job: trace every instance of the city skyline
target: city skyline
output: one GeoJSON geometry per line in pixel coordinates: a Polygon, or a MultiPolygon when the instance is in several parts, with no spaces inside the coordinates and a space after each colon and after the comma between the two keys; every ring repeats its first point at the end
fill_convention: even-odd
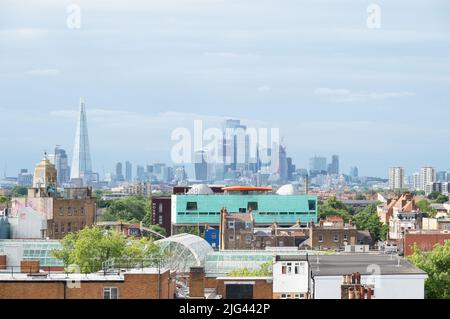
{"type": "Polygon", "coordinates": [[[0,30],[1,68],[0,84],[4,89],[0,102],[0,110],[6,135],[0,138],[0,147],[5,150],[0,160],[0,171],[13,175],[21,168],[30,168],[45,150],[51,150],[57,144],[68,150],[71,159],[74,120],[77,114],[74,101],[81,95],[87,99],[94,171],[109,170],[119,158],[137,162],[169,162],[172,130],[178,127],[191,127],[194,120],[199,119],[215,124],[229,118],[241,119],[248,126],[279,127],[290,156],[298,167],[307,167],[309,158],[315,154],[326,156],[339,153],[342,172],[348,172],[351,166],[358,166],[361,175],[387,176],[387,167],[403,165],[408,173],[427,165],[449,169],[448,148],[442,146],[443,137],[450,135],[447,120],[450,114],[446,101],[450,100],[449,25],[449,3],[445,1],[402,1],[381,4],[382,26],[376,30],[367,29],[367,3],[322,1],[305,5],[291,0],[286,7],[279,7],[275,1],[264,1],[265,12],[273,12],[269,19],[249,1],[230,2],[194,1],[195,7],[179,1],[152,1],[151,5],[132,1],[132,5],[113,2],[108,6],[101,6],[98,1],[80,1],[82,23],[80,29],[68,29],[66,7],[70,2],[50,0],[31,5],[22,1],[5,1],[1,3],[0,18],[3,22],[0,30]],[[220,23],[230,19],[236,22],[232,25],[220,23]],[[413,12],[421,12],[419,21],[413,12]],[[402,116],[386,116],[397,113],[402,116]]]}

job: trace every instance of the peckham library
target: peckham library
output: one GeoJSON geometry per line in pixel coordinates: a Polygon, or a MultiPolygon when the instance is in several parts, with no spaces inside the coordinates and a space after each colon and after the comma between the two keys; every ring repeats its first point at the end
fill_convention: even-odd
{"type": "Polygon", "coordinates": [[[220,222],[220,212],[222,208],[226,208],[229,214],[238,213],[245,213],[252,214],[255,224],[262,226],[268,226],[275,223],[281,226],[288,226],[297,223],[306,224],[310,222],[317,222],[317,197],[309,195],[300,195],[296,194],[289,184],[282,187],[275,193],[271,193],[272,188],[268,187],[233,186],[223,188],[224,193],[213,193],[209,187],[202,184],[194,185],[190,191],[185,194],[180,194],[172,195],[172,200],[171,219],[174,230],[180,226],[218,226],[220,222]]]}

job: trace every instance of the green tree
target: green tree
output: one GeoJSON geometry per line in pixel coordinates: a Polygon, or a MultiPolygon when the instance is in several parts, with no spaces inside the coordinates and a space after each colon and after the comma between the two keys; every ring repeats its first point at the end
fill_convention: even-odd
{"type": "Polygon", "coordinates": [[[182,226],[178,228],[177,232],[178,234],[185,233],[194,235],[202,237],[204,237],[204,231],[200,230],[199,227],[195,226],[182,226]]]}
{"type": "Polygon", "coordinates": [[[145,198],[141,196],[132,196],[112,201],[107,208],[104,214],[102,219],[105,221],[117,221],[119,220],[128,222],[132,220],[142,221],[146,215],[150,210],[150,206],[149,201],[145,198]]]}
{"type": "Polygon", "coordinates": [[[371,204],[364,209],[354,217],[354,221],[358,229],[364,230],[368,230],[371,235],[373,240],[377,241],[381,239],[386,239],[387,231],[386,227],[383,228],[383,224],[381,222],[377,213],[377,204],[371,204]]]}
{"type": "Polygon", "coordinates": [[[150,225],[148,228],[153,231],[162,235],[162,236],[166,236],[166,230],[162,227],[159,225],[150,225]]]}
{"type": "Polygon", "coordinates": [[[335,198],[337,197],[332,197],[323,202],[324,203],[319,203],[318,208],[318,210],[319,218],[324,219],[328,216],[336,215],[341,217],[343,218],[344,222],[348,222],[352,217],[350,210],[345,204],[340,201],[335,198]]]}
{"type": "Polygon", "coordinates": [[[438,203],[442,204],[448,201],[449,201],[449,196],[448,196],[441,194],[436,198],[436,203],[438,203]]]}
{"type": "Polygon", "coordinates": [[[426,197],[431,200],[436,200],[439,195],[442,195],[439,192],[435,191],[432,192],[426,197]]]}
{"type": "Polygon", "coordinates": [[[427,199],[423,199],[416,202],[416,205],[422,213],[427,213],[428,216],[433,217],[436,215],[437,211],[431,207],[430,203],[427,199]]]}
{"type": "Polygon", "coordinates": [[[234,277],[257,277],[272,276],[272,262],[269,261],[260,265],[260,268],[255,270],[249,270],[249,269],[245,267],[240,269],[236,269],[227,274],[227,276],[234,277]]]}
{"type": "Polygon", "coordinates": [[[106,261],[113,258],[118,261],[142,259],[151,257],[159,248],[152,240],[145,238],[138,240],[128,240],[122,233],[113,231],[109,232],[94,226],[85,228],[76,233],[71,233],[65,236],[61,241],[62,249],[52,251],[53,256],[58,259],[62,260],[66,268],[71,265],[76,265],[80,268],[82,272],[94,272],[102,269],[102,264],[106,261]]]}
{"type": "Polygon", "coordinates": [[[27,195],[28,193],[28,189],[26,187],[20,186],[16,186],[12,189],[11,193],[11,197],[23,197],[27,195]]]}
{"type": "Polygon", "coordinates": [[[10,201],[9,200],[8,198],[4,196],[0,196],[0,204],[6,204],[10,201]]]}
{"type": "Polygon", "coordinates": [[[414,247],[414,251],[413,255],[409,256],[408,260],[427,273],[428,277],[425,283],[425,294],[427,299],[450,299],[450,241],[448,241],[443,245],[436,245],[432,251],[428,252],[424,252],[418,249],[416,245],[414,247]]]}

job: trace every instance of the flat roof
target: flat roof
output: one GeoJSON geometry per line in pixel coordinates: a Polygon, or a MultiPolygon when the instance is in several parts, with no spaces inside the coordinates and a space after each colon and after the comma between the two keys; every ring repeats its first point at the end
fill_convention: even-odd
{"type": "Polygon", "coordinates": [[[265,187],[247,186],[230,186],[226,187],[223,187],[222,190],[227,191],[272,191],[272,187],[265,187]]]}
{"type": "MultiPolygon", "coordinates": [[[[37,282],[48,281],[90,281],[94,282],[99,281],[123,281],[126,274],[158,274],[158,268],[144,268],[142,269],[132,269],[118,273],[111,272],[104,274],[102,271],[98,272],[85,274],[79,273],[74,273],[68,274],[60,272],[42,272],[38,274],[30,275],[27,273],[12,272],[7,270],[0,271],[0,282],[5,281],[33,281],[37,282]]],[[[169,270],[167,269],[160,269],[160,274],[169,270]]]]}
{"type": "Polygon", "coordinates": [[[219,277],[215,278],[218,280],[229,281],[238,281],[236,280],[242,281],[246,281],[265,280],[270,280],[274,277],[270,276],[251,276],[247,277],[243,276],[221,276],[223,277],[219,277]]]}
{"type": "Polygon", "coordinates": [[[339,253],[341,254],[327,255],[322,255],[310,256],[309,259],[313,276],[339,276],[356,272],[358,272],[363,275],[377,275],[373,271],[379,269],[381,275],[414,274],[426,274],[424,271],[416,267],[402,257],[396,256],[391,254],[355,253],[347,253],[349,254],[339,253]]]}

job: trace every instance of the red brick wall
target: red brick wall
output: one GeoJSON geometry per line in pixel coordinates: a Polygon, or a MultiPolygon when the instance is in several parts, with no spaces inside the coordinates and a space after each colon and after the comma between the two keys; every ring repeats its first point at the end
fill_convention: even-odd
{"type": "MultiPolygon", "coordinates": [[[[253,280],[255,279],[251,279],[247,280],[238,280],[241,282],[250,281],[255,283],[253,290],[253,299],[273,299],[273,286],[272,282],[267,282],[267,280],[265,279],[261,279],[253,280]]],[[[222,295],[224,299],[225,297],[226,299],[225,292],[225,281],[239,281],[232,279],[228,280],[222,279],[218,279],[217,282],[217,294],[222,295]]]]}
{"type": "Polygon", "coordinates": [[[417,247],[423,251],[431,251],[436,244],[444,244],[446,240],[450,240],[450,234],[438,233],[440,234],[416,234],[406,233],[405,236],[405,256],[409,256],[409,255],[413,254],[414,243],[416,243],[417,247]]]}
{"type": "Polygon", "coordinates": [[[64,297],[68,299],[103,299],[103,288],[110,287],[118,287],[118,299],[172,299],[174,295],[175,287],[170,277],[169,270],[160,275],[159,296],[158,295],[158,274],[125,274],[125,281],[101,281],[81,282],[79,288],[73,288],[65,287],[65,283],[61,281],[57,282],[50,281],[46,282],[12,281],[8,281],[0,282],[0,299],[32,299],[36,298],[49,299],[63,299],[64,297]]]}

